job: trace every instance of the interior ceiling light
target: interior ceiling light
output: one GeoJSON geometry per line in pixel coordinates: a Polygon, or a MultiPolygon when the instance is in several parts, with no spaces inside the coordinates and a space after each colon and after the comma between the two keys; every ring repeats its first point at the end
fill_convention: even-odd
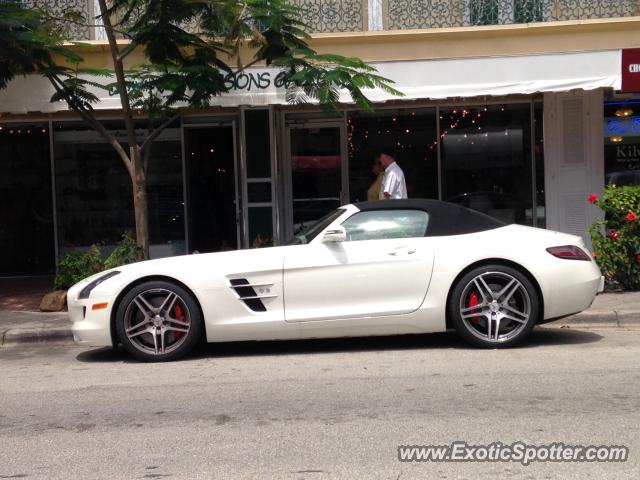
{"type": "Polygon", "coordinates": [[[615,111],[615,116],[618,117],[628,117],[632,115],[633,115],[633,110],[629,108],[621,108],[615,111]]]}
{"type": "Polygon", "coordinates": [[[623,138],[618,136],[614,136],[616,137],[610,137],[611,142],[615,143],[619,143],[623,141],[623,138]]]}

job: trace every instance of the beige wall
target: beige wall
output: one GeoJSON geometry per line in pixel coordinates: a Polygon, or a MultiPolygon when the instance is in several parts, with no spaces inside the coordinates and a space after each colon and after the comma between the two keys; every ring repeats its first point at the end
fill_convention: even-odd
{"type": "MultiPolygon", "coordinates": [[[[640,17],[526,24],[397,31],[379,31],[333,34],[315,34],[309,44],[318,51],[359,57],[366,61],[378,61],[518,55],[536,53],[587,51],[640,47],[640,17]]],[[[87,66],[96,67],[107,67],[111,65],[110,55],[104,41],[95,41],[86,46],[73,46],[84,58],[87,66]]],[[[128,57],[128,64],[133,65],[141,61],[141,56],[136,53],[128,57]]],[[[249,58],[251,52],[247,49],[243,53],[244,58],[249,58]]]]}

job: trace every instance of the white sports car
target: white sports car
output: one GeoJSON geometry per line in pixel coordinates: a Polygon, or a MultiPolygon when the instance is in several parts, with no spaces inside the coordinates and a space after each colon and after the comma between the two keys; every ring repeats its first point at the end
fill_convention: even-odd
{"type": "Polygon", "coordinates": [[[135,263],[89,277],[72,287],[68,293],[68,306],[76,342],[100,347],[120,344],[138,358],[155,361],[176,359],[188,353],[201,339],[213,342],[340,337],[438,332],[453,328],[467,341],[481,347],[511,346],[524,339],[535,325],[587,309],[603,286],[602,274],[579,237],[541,229],[503,223],[485,215],[456,205],[432,200],[395,200],[358,203],[341,207],[295,237],[288,246],[184,256],[135,263]]]}

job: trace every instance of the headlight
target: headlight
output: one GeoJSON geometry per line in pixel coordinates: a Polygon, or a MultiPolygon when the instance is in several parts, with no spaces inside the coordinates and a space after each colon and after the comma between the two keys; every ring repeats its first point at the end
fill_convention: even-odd
{"type": "Polygon", "coordinates": [[[120,271],[112,271],[99,277],[91,282],[80,291],[78,298],[81,299],[85,299],[89,298],[91,291],[104,281],[120,273],[120,271]]]}

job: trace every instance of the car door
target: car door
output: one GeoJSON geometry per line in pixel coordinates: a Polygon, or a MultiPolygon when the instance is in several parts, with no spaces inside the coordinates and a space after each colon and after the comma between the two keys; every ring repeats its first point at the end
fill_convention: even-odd
{"type": "Polygon", "coordinates": [[[358,212],[344,221],[342,226],[346,235],[343,241],[323,241],[323,235],[337,225],[333,224],[311,244],[290,248],[285,255],[283,278],[286,322],[296,322],[407,314],[419,308],[427,292],[433,265],[433,252],[430,239],[424,237],[428,222],[428,214],[421,210],[376,210],[358,212]]]}

